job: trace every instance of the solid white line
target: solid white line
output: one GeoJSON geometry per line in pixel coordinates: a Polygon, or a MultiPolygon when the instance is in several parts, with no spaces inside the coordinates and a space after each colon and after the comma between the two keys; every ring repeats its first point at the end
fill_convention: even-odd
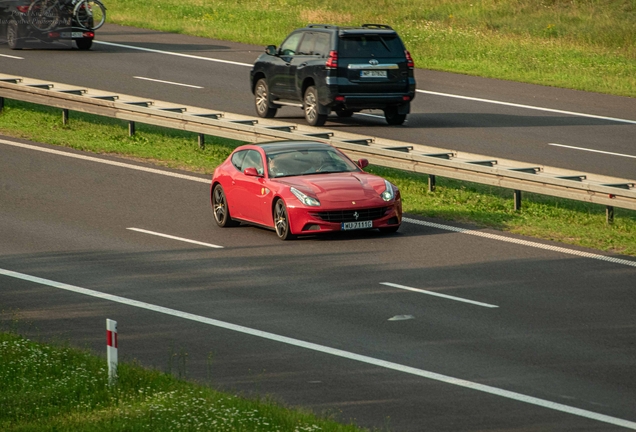
{"type": "Polygon", "coordinates": [[[631,158],[635,158],[636,160],[636,156],[611,152],[585,148],[566,145],[555,143],[549,143],[548,145],[552,146],[556,146],[566,148],[585,151],[604,154],[610,155],[631,158]]]}
{"type": "Polygon", "coordinates": [[[155,79],[145,77],[137,76],[133,76],[133,78],[143,80],[161,83],[180,86],[199,89],[203,89],[205,87],[194,85],[186,84],[174,82],[155,79]]]}
{"type": "Polygon", "coordinates": [[[187,180],[210,184],[211,180],[209,180],[198,177],[170,172],[168,171],[119,162],[78,154],[36,146],[0,139],[0,143],[13,146],[63,156],[83,160],[105,164],[134,170],[167,176],[187,180]]]}
{"type": "MultiPolygon", "coordinates": [[[[636,267],[636,261],[633,261],[569,249],[564,247],[552,246],[535,242],[507,237],[502,235],[497,235],[440,224],[405,217],[401,220],[408,223],[477,236],[510,243],[568,254],[586,258],[595,259],[628,266],[636,267]]],[[[100,163],[167,176],[198,182],[209,184],[210,180],[197,177],[174,173],[157,169],[142,167],[135,165],[111,161],[94,157],[88,156],[20,143],[0,139],[0,144],[4,144],[63,156],[100,163]]]]}
{"type": "Polygon", "coordinates": [[[500,306],[475,301],[462,298],[425,290],[419,289],[397,284],[386,282],[380,282],[380,284],[397,288],[416,292],[448,299],[472,304],[485,307],[492,308],[497,308],[500,306]]]}
{"type": "Polygon", "coordinates": [[[10,55],[0,54],[1,57],[3,57],[22,60],[25,58],[21,57],[15,56],[10,55]]]}
{"type": "Polygon", "coordinates": [[[157,236],[175,240],[190,243],[208,247],[213,248],[223,248],[223,246],[192,240],[174,236],[160,233],[152,231],[136,228],[131,227],[126,229],[138,232],[157,236]]]}
{"type": "Polygon", "coordinates": [[[251,67],[253,64],[249,64],[231,61],[198,56],[166,51],[121,44],[101,41],[94,41],[94,43],[123,48],[142,51],[175,56],[186,58],[229,64],[243,66],[247,66],[251,67]]]}
{"type": "Polygon", "coordinates": [[[490,394],[497,396],[594,420],[631,429],[636,431],[636,422],[626,420],[566,405],[490,386],[395,363],[313,343],[229,323],[177,310],[75,286],[24,274],[0,268],[0,274],[10,277],[68,291],[126,305],[181,318],[281,343],[384,368],[445,383],[490,394]]]}
{"type": "Polygon", "coordinates": [[[599,260],[629,266],[636,267],[636,261],[632,261],[624,259],[607,256],[586,252],[570,249],[563,247],[549,245],[536,242],[519,239],[467,229],[441,224],[435,223],[409,218],[403,218],[402,221],[418,225],[460,233],[489,239],[546,250],[587,258],[599,260]]]}
{"type": "Polygon", "coordinates": [[[468,100],[487,103],[521,108],[569,115],[618,122],[632,124],[636,124],[636,120],[632,120],[595,115],[576,112],[553,109],[534,106],[499,101],[480,98],[470,97],[452,94],[421,90],[418,89],[417,92],[439,96],[468,100]]]}

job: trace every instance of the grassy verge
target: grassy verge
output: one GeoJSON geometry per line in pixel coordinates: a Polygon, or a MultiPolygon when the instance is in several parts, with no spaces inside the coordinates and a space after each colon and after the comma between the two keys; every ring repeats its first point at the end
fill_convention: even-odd
{"type": "Polygon", "coordinates": [[[0,395],[0,430],[7,432],[46,431],[62,432],[67,431],[167,431],[184,430],[188,431],[303,432],[323,431],[328,432],[362,432],[361,428],[321,418],[300,409],[290,409],[270,401],[252,400],[216,391],[210,388],[181,380],[159,371],[145,369],[134,363],[120,363],[118,370],[119,379],[114,387],[108,384],[108,373],[105,359],[71,347],[36,343],[14,334],[0,332],[0,381],[2,388],[0,395]]]}
{"type": "Polygon", "coordinates": [[[341,25],[359,25],[365,22],[390,24],[401,34],[418,67],[495,78],[597,92],[636,97],[636,2],[632,0],[399,0],[372,2],[366,0],[322,0],[316,3],[297,0],[245,0],[237,3],[220,0],[155,0],[150,3],[137,0],[107,0],[108,20],[113,23],[261,45],[279,44],[291,30],[312,23],[327,23],[341,25]]]}
{"type": "MultiPolygon", "coordinates": [[[[369,167],[369,171],[383,176],[398,185],[402,192],[405,212],[411,214],[451,221],[464,222],[529,236],[621,254],[636,256],[636,212],[616,208],[615,223],[609,226],[605,220],[605,208],[602,206],[524,193],[523,209],[519,212],[514,211],[511,191],[503,189],[439,178],[435,192],[429,193],[427,187],[427,176],[379,167],[369,167]]],[[[128,137],[126,122],[73,112],[69,125],[62,126],[60,110],[9,100],[0,119],[0,133],[92,152],[113,154],[146,160],[165,166],[210,174],[240,142],[210,137],[204,150],[198,147],[195,134],[143,125],[138,126],[137,135],[128,137]]]]}

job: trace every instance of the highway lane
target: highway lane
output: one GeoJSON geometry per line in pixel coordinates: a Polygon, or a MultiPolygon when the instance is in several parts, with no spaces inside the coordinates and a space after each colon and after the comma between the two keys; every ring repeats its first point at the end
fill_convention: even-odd
{"type": "MultiPolygon", "coordinates": [[[[327,128],[384,137],[445,148],[631,179],[636,179],[635,151],[636,121],[636,103],[634,99],[422,70],[416,70],[419,90],[406,125],[402,127],[388,127],[380,115],[356,115],[353,119],[339,120],[335,116],[326,124],[327,128]],[[594,118],[564,112],[600,116],[594,118]],[[624,119],[628,122],[613,121],[606,118],[624,119]],[[605,153],[589,152],[584,149],[598,150],[605,153]]],[[[0,55],[18,56],[23,59],[0,57],[1,72],[81,85],[157,99],[250,115],[254,115],[252,96],[248,88],[249,66],[262,51],[262,47],[111,25],[98,32],[97,42],[90,53],[64,48],[11,51],[5,46],[0,47],[0,55]],[[187,87],[168,83],[177,83],[196,87],[187,87]]],[[[304,122],[301,111],[295,108],[284,108],[279,111],[279,118],[295,122],[304,122]]]]}
{"type": "Polygon", "coordinates": [[[330,413],[340,419],[354,419],[363,426],[388,427],[396,431],[440,431],[513,430],[536,431],[627,430],[607,418],[636,427],[633,407],[636,401],[633,282],[636,270],[631,259],[615,263],[406,223],[397,235],[385,237],[373,232],[280,242],[271,231],[249,227],[221,230],[214,225],[209,206],[207,177],[186,173],[180,178],[1,144],[0,155],[0,268],[202,317],[196,320],[55,288],[47,284],[0,274],[0,301],[5,326],[14,310],[26,334],[65,338],[103,353],[104,318],[119,321],[120,356],[177,373],[186,352],[188,376],[247,394],[273,394],[276,399],[330,413]],[[386,282],[497,306],[487,307],[382,284],[386,282]],[[128,229],[136,228],[219,246],[214,248],[128,229]],[[206,318],[259,331],[251,334],[208,323],[206,318]],[[533,399],[566,407],[566,412],[532,404],[533,399]],[[283,338],[314,345],[301,348],[283,338]],[[257,332],[267,332],[277,338],[263,339],[257,332]],[[514,401],[507,392],[523,397],[514,401]],[[331,350],[349,354],[338,357],[331,350]]]}

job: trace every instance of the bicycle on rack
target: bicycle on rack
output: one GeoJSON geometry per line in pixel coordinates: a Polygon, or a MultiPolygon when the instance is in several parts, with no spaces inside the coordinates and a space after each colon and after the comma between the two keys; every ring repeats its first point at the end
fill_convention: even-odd
{"type": "Polygon", "coordinates": [[[99,28],[104,24],[106,17],[106,7],[98,0],[34,0],[28,8],[27,17],[29,24],[37,30],[45,32],[52,30],[61,25],[65,25],[69,26],[76,25],[87,30],[95,30],[99,28]]]}

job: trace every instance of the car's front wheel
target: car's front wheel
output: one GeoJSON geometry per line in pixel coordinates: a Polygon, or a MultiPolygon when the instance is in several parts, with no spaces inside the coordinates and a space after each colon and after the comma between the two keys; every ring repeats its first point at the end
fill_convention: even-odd
{"type": "Polygon", "coordinates": [[[272,108],[270,105],[270,96],[266,79],[262,78],[263,79],[259,79],[255,87],[254,95],[255,97],[255,105],[256,111],[258,116],[262,118],[271,118],[275,116],[278,108],[272,108]]]}
{"type": "Polygon", "coordinates": [[[222,187],[219,183],[214,188],[212,194],[212,203],[214,218],[218,226],[223,227],[235,226],[239,224],[231,218],[228,205],[226,196],[222,187]]]}
{"type": "Polygon", "coordinates": [[[12,18],[7,25],[7,29],[6,38],[9,48],[13,50],[18,50],[22,49],[22,44],[20,40],[19,31],[19,26],[16,20],[12,18]]]}
{"type": "Polygon", "coordinates": [[[276,203],[274,209],[274,223],[277,236],[282,240],[289,240],[295,237],[291,232],[288,213],[286,206],[283,200],[279,199],[276,203]]]}
{"type": "Polygon", "coordinates": [[[380,233],[385,234],[392,234],[397,232],[400,226],[398,225],[399,226],[394,226],[382,228],[379,228],[380,233]]]}
{"type": "Polygon", "coordinates": [[[306,89],[304,97],[304,101],[303,105],[305,113],[305,117],[309,125],[314,126],[323,126],[327,119],[327,114],[320,114],[320,106],[318,100],[317,89],[313,86],[311,86],[306,89]]]}
{"type": "Polygon", "coordinates": [[[390,125],[402,125],[406,118],[406,114],[399,114],[398,107],[387,107],[384,111],[386,121],[390,125]]]}

